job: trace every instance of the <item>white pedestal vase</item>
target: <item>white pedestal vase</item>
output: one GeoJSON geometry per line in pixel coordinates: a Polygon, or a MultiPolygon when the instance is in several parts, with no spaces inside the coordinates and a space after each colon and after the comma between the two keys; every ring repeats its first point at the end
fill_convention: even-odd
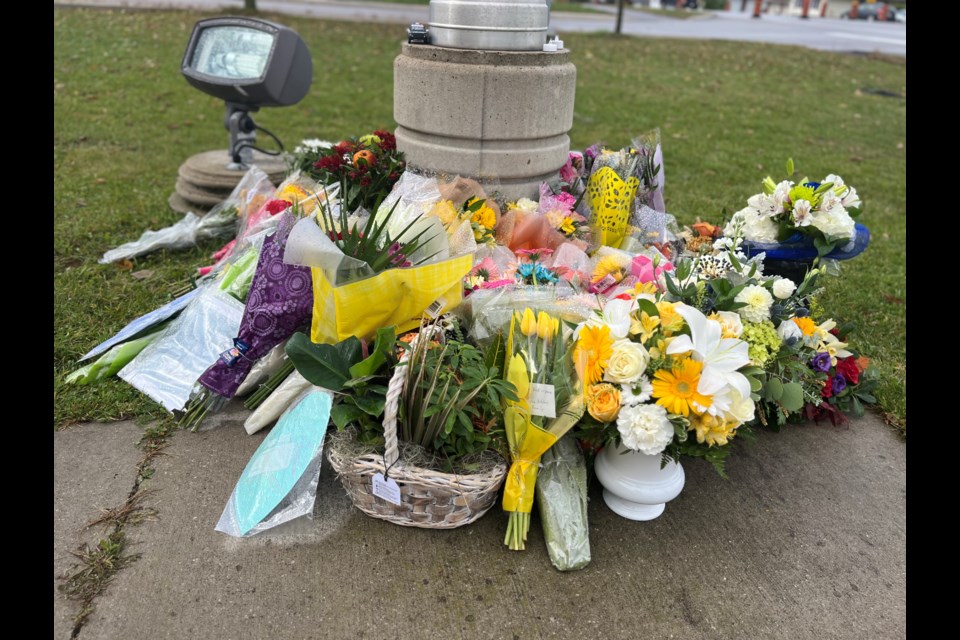
{"type": "Polygon", "coordinates": [[[685,483],[685,474],[679,463],[671,462],[660,469],[661,455],[649,455],[628,450],[621,445],[616,448],[606,447],[598,454],[595,463],[595,471],[598,479],[604,488],[603,497],[608,507],[623,518],[639,521],[653,520],[663,513],[666,503],[679,495],[685,483]]]}

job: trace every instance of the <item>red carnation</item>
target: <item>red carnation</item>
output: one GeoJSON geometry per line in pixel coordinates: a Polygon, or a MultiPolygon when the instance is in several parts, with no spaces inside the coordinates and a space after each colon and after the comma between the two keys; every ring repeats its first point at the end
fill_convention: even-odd
{"type": "Polygon", "coordinates": [[[833,394],[833,377],[827,377],[825,384],[821,392],[821,396],[824,398],[830,398],[833,394]]]}
{"type": "Polygon", "coordinates": [[[271,215],[276,215],[284,211],[293,204],[287,200],[279,199],[274,199],[267,202],[265,206],[266,211],[271,215]]]}
{"type": "Polygon", "coordinates": [[[836,368],[837,372],[843,376],[849,384],[858,384],[860,372],[855,360],[852,356],[847,358],[839,359],[836,368]]]}
{"type": "Polygon", "coordinates": [[[336,144],[333,148],[337,155],[341,156],[345,154],[352,154],[355,150],[355,146],[351,142],[347,141],[343,141],[336,144]]]}
{"type": "Polygon", "coordinates": [[[343,163],[342,157],[339,155],[333,155],[320,158],[314,165],[314,169],[335,173],[339,170],[343,163]]]}
{"type": "Polygon", "coordinates": [[[372,133],[382,141],[379,144],[380,148],[385,151],[391,151],[396,149],[396,140],[393,134],[385,130],[377,130],[372,133]]]}

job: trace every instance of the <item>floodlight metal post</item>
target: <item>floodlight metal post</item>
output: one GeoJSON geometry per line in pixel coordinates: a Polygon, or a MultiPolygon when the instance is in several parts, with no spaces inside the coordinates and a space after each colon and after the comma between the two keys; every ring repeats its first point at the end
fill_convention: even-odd
{"type": "Polygon", "coordinates": [[[229,161],[226,168],[233,170],[248,170],[253,160],[253,149],[256,139],[256,125],[250,113],[259,108],[245,105],[227,102],[224,124],[230,136],[228,155],[229,161]]]}

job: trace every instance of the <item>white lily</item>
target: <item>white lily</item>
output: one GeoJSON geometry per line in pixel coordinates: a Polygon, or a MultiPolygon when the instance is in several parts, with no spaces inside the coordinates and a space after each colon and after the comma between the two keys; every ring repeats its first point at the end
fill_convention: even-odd
{"type": "Polygon", "coordinates": [[[694,359],[703,363],[703,368],[697,390],[700,394],[714,396],[727,396],[727,386],[735,388],[742,398],[750,396],[750,384],[746,377],[736,370],[750,363],[747,343],[739,339],[722,338],[722,328],[719,322],[709,319],[697,309],[684,304],[677,304],[674,309],[683,317],[690,329],[691,336],[681,335],[673,339],[667,348],[667,354],[676,354],[690,351],[694,359]]]}

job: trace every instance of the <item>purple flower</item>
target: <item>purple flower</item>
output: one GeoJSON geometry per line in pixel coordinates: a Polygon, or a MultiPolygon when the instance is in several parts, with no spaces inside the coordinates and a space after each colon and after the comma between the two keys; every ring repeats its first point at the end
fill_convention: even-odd
{"type": "Polygon", "coordinates": [[[812,369],[825,373],[828,372],[831,366],[831,359],[829,353],[825,352],[820,352],[809,362],[812,369]]]}
{"type": "Polygon", "coordinates": [[[847,385],[847,381],[840,373],[833,378],[832,388],[835,395],[843,391],[847,385]]]}

